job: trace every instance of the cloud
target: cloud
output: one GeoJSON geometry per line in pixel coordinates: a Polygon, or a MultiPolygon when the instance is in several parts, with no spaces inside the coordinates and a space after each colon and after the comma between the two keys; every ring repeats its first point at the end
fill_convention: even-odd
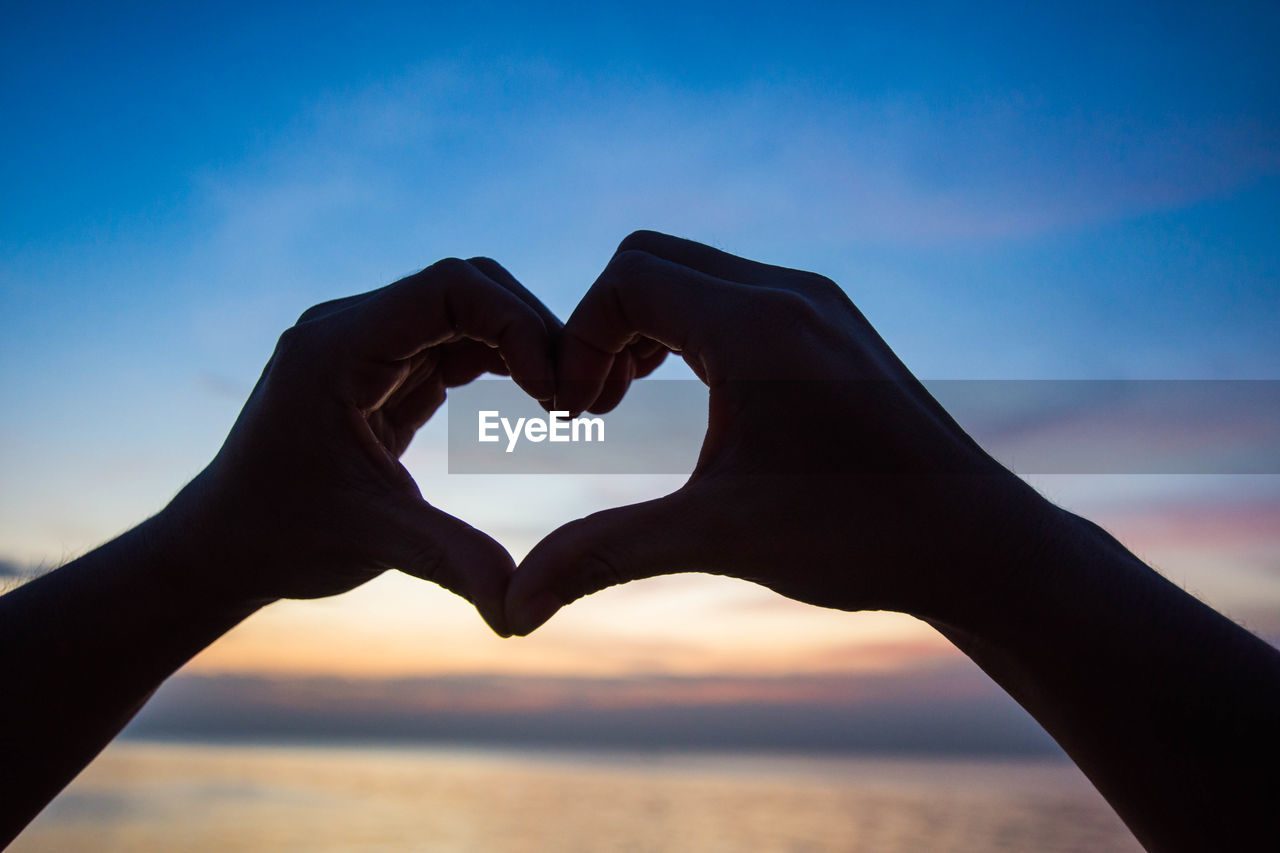
{"type": "Polygon", "coordinates": [[[181,675],[167,683],[127,730],[131,737],[250,740],[467,742],[487,745],[628,748],[707,748],[833,750],[890,753],[1026,755],[1060,754],[1049,738],[1018,706],[968,661],[954,661],[907,673],[843,676],[787,676],[768,678],[641,676],[626,678],[560,678],[481,675],[387,680],[309,679],[181,675]]]}
{"type": "Polygon", "coordinates": [[[1280,129],[1249,115],[1135,117],[998,93],[940,98],[935,95],[853,93],[777,80],[743,80],[701,88],[616,74],[584,77],[535,60],[483,66],[440,60],[363,90],[324,99],[302,115],[258,161],[204,173],[200,182],[218,226],[211,256],[246,275],[271,274],[279,283],[338,278],[377,268],[400,275],[427,256],[477,243],[477,252],[520,248],[549,273],[576,267],[578,255],[594,259],[635,226],[659,227],[757,247],[971,244],[1015,240],[1190,204],[1280,172],[1280,129]],[[564,248],[598,243],[600,250],[585,253],[564,248]]]}
{"type": "Polygon", "coordinates": [[[210,371],[203,371],[196,374],[195,383],[200,390],[218,398],[239,403],[247,399],[252,389],[234,380],[210,371]]]}
{"type": "Polygon", "coordinates": [[[5,558],[0,558],[0,579],[19,578],[24,577],[28,572],[16,562],[5,558]]]}
{"type": "Polygon", "coordinates": [[[1280,382],[1255,380],[1235,381],[1190,380],[968,381],[925,382],[944,407],[987,450],[1018,473],[1171,474],[1280,474],[1280,382]]]}

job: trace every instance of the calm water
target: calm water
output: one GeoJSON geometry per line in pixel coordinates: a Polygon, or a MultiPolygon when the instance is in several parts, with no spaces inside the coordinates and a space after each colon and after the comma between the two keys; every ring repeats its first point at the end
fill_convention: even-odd
{"type": "Polygon", "coordinates": [[[767,757],[763,758],[538,753],[420,748],[395,749],[262,747],[120,743],[113,744],[12,846],[14,853],[41,851],[625,851],[1136,851],[1140,848],[1076,769],[1056,763],[767,757]]]}

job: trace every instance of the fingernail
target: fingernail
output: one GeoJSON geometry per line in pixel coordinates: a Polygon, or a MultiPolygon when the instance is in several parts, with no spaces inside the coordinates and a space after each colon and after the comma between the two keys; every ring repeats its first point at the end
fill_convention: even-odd
{"type": "Polygon", "coordinates": [[[508,626],[515,635],[526,636],[550,619],[563,605],[560,599],[551,592],[540,592],[527,599],[508,622],[508,626]]]}

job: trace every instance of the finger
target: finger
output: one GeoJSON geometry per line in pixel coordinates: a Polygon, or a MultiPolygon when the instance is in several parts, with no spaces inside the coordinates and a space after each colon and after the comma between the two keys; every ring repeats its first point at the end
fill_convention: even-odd
{"type": "Polygon", "coordinates": [[[587,409],[600,395],[614,363],[614,357],[641,335],[671,350],[689,353],[696,358],[705,341],[721,338],[723,317],[717,315],[717,306],[731,305],[742,286],[718,279],[645,252],[633,250],[617,253],[572,313],[564,328],[559,351],[556,406],[576,414],[587,409]]]}
{"type": "Polygon", "coordinates": [[[413,394],[421,384],[435,376],[443,348],[425,350],[409,359],[407,363],[407,370],[402,381],[381,402],[380,408],[391,409],[398,407],[405,398],[413,394]]]}
{"type": "Polygon", "coordinates": [[[402,455],[408,446],[408,441],[431,417],[444,404],[446,397],[445,386],[440,375],[433,374],[415,385],[412,390],[396,400],[389,402],[384,408],[387,419],[399,433],[407,436],[397,455],[402,455]]]}
{"type": "Polygon", "coordinates": [[[498,350],[480,342],[467,340],[462,340],[442,347],[438,369],[442,376],[445,387],[451,388],[467,384],[485,373],[491,373],[504,376],[509,374],[509,369],[498,350]]]}
{"type": "Polygon", "coordinates": [[[816,273],[763,263],[731,254],[697,242],[653,231],[642,230],[634,232],[621,242],[618,251],[636,250],[644,251],[715,277],[748,285],[793,291],[815,299],[828,300],[846,307],[854,306],[845,292],[831,280],[816,273]]]}
{"type": "Polygon", "coordinates": [[[299,318],[298,323],[304,323],[319,319],[344,310],[368,297],[369,293],[363,293],[326,301],[310,307],[299,318]]]}
{"type": "Polygon", "coordinates": [[[779,282],[797,274],[796,270],[762,263],[731,254],[694,241],[650,230],[638,230],[627,236],[618,247],[618,252],[636,250],[648,253],[717,278],[759,286],[777,286],[779,282]]]}
{"type": "Polygon", "coordinates": [[[664,361],[669,351],[655,343],[652,350],[647,352],[642,349],[638,354],[633,346],[634,378],[643,378],[654,372],[664,361]]]}
{"type": "Polygon", "coordinates": [[[669,351],[659,343],[650,339],[641,337],[629,344],[629,348],[634,358],[638,360],[646,359],[658,353],[666,354],[669,351]]]}
{"type": "Polygon", "coordinates": [[[520,297],[492,280],[471,264],[458,259],[446,259],[374,293],[371,298],[352,306],[347,335],[353,353],[380,361],[396,361],[408,358],[424,349],[462,336],[496,347],[518,385],[537,400],[549,399],[554,391],[550,338],[541,316],[520,297]]]}
{"type": "Polygon", "coordinates": [[[564,326],[562,321],[504,267],[495,260],[485,257],[474,257],[467,260],[470,263],[491,279],[519,297],[539,314],[549,332],[554,338],[564,326]]]}
{"type": "Polygon", "coordinates": [[[625,395],[631,382],[635,375],[634,363],[629,350],[624,350],[614,357],[613,364],[600,393],[588,410],[595,414],[604,414],[614,409],[621,401],[625,395]]]}
{"type": "Polygon", "coordinates": [[[486,534],[421,500],[415,505],[402,508],[387,543],[391,551],[389,563],[409,575],[433,582],[464,598],[474,605],[487,624],[502,637],[510,636],[505,616],[505,592],[516,565],[505,548],[486,534]]]}
{"type": "Polygon", "coordinates": [[[528,635],[562,607],[579,598],[617,584],[663,574],[713,568],[704,545],[705,535],[692,520],[697,515],[683,490],[660,499],[607,510],[564,525],[544,538],[524,559],[511,580],[506,597],[507,626],[515,635],[528,635]]]}
{"type": "MultiPolygon", "coordinates": [[[[553,353],[557,351],[559,339],[564,325],[562,321],[506,269],[501,264],[487,257],[472,257],[468,262],[475,266],[496,282],[522,298],[542,318],[550,340],[550,346],[553,353]]],[[[551,411],[555,409],[554,398],[539,400],[544,409],[551,411]]],[[[504,371],[490,369],[490,372],[499,373],[504,371]]]]}
{"type": "MultiPolygon", "coordinates": [[[[464,339],[421,353],[412,360],[419,360],[403,383],[392,393],[380,407],[384,415],[399,434],[411,438],[445,402],[447,388],[465,385],[485,373],[506,375],[510,372],[498,351],[480,342],[464,339]]],[[[407,439],[400,452],[408,447],[407,439]]]]}

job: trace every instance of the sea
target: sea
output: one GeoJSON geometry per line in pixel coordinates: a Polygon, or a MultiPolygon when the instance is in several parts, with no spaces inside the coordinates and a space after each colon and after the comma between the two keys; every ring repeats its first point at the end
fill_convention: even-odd
{"type": "Polygon", "coordinates": [[[797,853],[832,851],[1138,851],[1142,849],[1076,767],[1062,761],[867,757],[842,755],[524,751],[430,746],[365,746],[166,743],[119,740],[111,745],[13,842],[12,853],[87,851],[143,853],[150,851],[377,851],[487,851],[516,853],[594,851],[787,851],[797,853]]]}

